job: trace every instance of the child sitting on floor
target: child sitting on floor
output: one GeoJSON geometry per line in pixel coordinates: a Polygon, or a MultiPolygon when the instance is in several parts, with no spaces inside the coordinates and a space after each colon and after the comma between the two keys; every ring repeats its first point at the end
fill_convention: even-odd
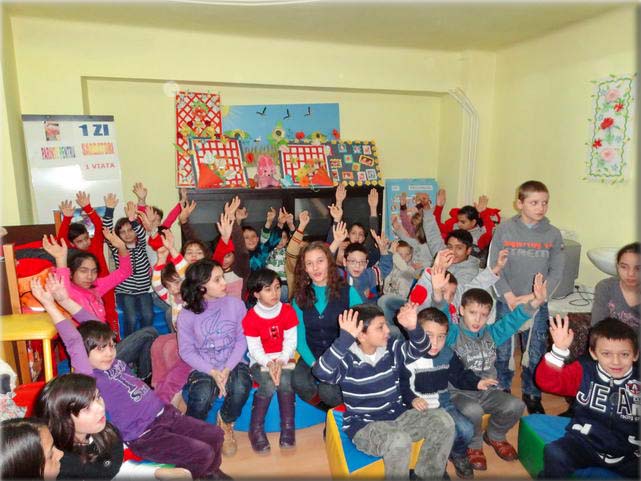
{"type": "Polygon", "coordinates": [[[245,305],[240,299],[226,294],[226,286],[220,265],[210,259],[203,259],[187,267],[181,290],[184,306],[179,315],[177,327],[180,357],[192,368],[186,386],[188,390],[187,415],[205,421],[216,397],[225,397],[217,416],[217,423],[223,429],[225,438],[222,448],[223,454],[229,456],[237,452],[237,444],[234,437],[233,424],[240,415],[243,407],[248,398],[252,383],[248,366],[243,358],[247,348],[247,343],[242,331],[241,322],[246,313],[245,305]]]}
{"type": "Polygon", "coordinates": [[[460,413],[453,404],[448,389],[449,382],[458,389],[475,390],[486,390],[498,382],[493,379],[482,379],[466,367],[456,353],[449,347],[445,346],[449,325],[447,315],[435,308],[428,308],[418,312],[418,323],[430,339],[430,350],[416,361],[405,364],[401,377],[401,389],[405,404],[423,412],[443,407],[454,420],[456,433],[450,457],[458,477],[468,479],[474,478],[473,469],[467,457],[467,447],[474,433],[474,427],[471,421],[460,413]]]}
{"type": "Polygon", "coordinates": [[[219,427],[182,415],[172,405],[163,403],[147,385],[133,374],[126,364],[115,357],[115,335],[106,324],[88,320],[92,316],[79,305],[71,301],[61,305],[78,320],[87,320],[77,329],[61,312],[54,301],[53,291],[58,289],[54,276],[49,276],[45,290],[39,280],[33,280],[31,284],[33,294],[41,303],[53,321],[69,353],[71,364],[76,373],[88,375],[94,377],[112,423],[119,431],[123,440],[136,455],[155,462],[172,464],[190,471],[195,479],[208,476],[215,479],[228,477],[220,470],[223,433],[219,427]]]}
{"type": "Polygon", "coordinates": [[[553,342],[552,350],[546,354],[536,369],[535,380],[542,390],[564,396],[576,396],[574,415],[567,427],[563,437],[546,445],[544,449],[544,468],[538,477],[548,479],[568,478],[579,468],[596,467],[606,468],[626,478],[639,479],[639,424],[641,409],[639,401],[640,383],[637,360],[639,356],[638,333],[621,321],[611,318],[606,318],[595,325],[590,331],[589,346],[590,359],[585,356],[569,364],[565,364],[574,335],[567,315],[563,320],[558,314],[555,319],[550,317],[550,332],[553,342]]]}
{"type": "Polygon", "coordinates": [[[436,409],[423,413],[416,410],[409,410],[404,406],[399,383],[401,370],[406,362],[414,362],[430,349],[430,339],[417,324],[416,305],[410,304],[403,306],[398,316],[399,323],[407,329],[410,341],[403,342],[390,337],[390,332],[382,312],[376,305],[362,304],[339,315],[340,335],[314,365],[313,374],[322,381],[337,384],[341,387],[346,408],[343,428],[359,450],[371,455],[384,457],[385,479],[408,479],[412,442],[424,439],[415,468],[416,475],[421,479],[442,478],[454,437],[454,423],[445,410],[436,409]]]}
{"type": "Polygon", "coordinates": [[[247,342],[252,377],[259,386],[254,396],[250,419],[249,438],[253,450],[258,453],[265,453],[271,449],[264,429],[265,417],[274,392],[277,392],[280,413],[281,431],[279,443],[281,448],[293,448],[295,444],[295,430],[294,419],[295,399],[291,381],[294,364],[289,361],[295,356],[298,320],[294,309],[288,304],[283,304],[280,300],[280,280],[277,273],[269,269],[261,269],[252,273],[248,281],[248,301],[251,306],[242,323],[247,342]]]}

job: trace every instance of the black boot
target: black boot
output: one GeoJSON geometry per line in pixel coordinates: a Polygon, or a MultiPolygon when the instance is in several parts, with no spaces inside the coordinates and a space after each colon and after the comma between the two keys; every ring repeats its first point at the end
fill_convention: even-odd
{"type": "Polygon", "coordinates": [[[280,447],[284,449],[295,448],[295,396],[294,392],[282,392],[278,390],[277,394],[279,406],[281,431],[279,441],[280,447]]]}
{"type": "Polygon", "coordinates": [[[252,406],[249,431],[248,432],[249,439],[252,447],[255,452],[261,454],[267,454],[270,450],[270,445],[265,433],[264,427],[265,425],[265,416],[269,406],[271,399],[254,394],[254,397],[252,406]]]}
{"type": "Polygon", "coordinates": [[[523,394],[522,397],[523,400],[526,405],[529,414],[545,414],[545,411],[541,403],[541,399],[540,397],[523,394]]]}

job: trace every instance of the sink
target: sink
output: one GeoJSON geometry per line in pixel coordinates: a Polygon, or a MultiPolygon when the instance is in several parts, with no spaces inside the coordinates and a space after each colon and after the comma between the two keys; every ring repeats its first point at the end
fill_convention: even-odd
{"type": "Polygon", "coordinates": [[[620,247],[602,247],[588,250],[587,252],[587,256],[594,266],[598,268],[601,271],[612,276],[617,276],[616,261],[616,255],[620,247]]]}

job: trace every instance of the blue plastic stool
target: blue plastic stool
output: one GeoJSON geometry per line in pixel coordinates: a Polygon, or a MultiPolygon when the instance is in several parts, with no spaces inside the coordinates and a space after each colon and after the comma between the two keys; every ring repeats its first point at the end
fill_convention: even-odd
{"type": "MultiPolygon", "coordinates": [[[[295,407],[295,429],[302,429],[325,422],[326,416],[325,412],[316,408],[302,400],[296,394],[295,407]]],[[[265,419],[265,432],[280,432],[280,418],[278,402],[276,393],[271,400],[265,419]]],[[[249,427],[251,414],[251,409],[256,388],[254,387],[251,391],[247,401],[244,406],[239,417],[234,424],[234,429],[238,431],[245,432],[249,431],[249,427]]],[[[209,412],[206,421],[209,423],[216,424],[216,416],[223,403],[223,398],[217,398],[209,412]]],[[[188,400],[188,387],[184,386],[182,393],[186,403],[188,400]]]]}
{"type": "MultiPolygon", "coordinates": [[[[154,304],[152,305],[153,311],[153,322],[152,326],[157,330],[160,335],[167,334],[169,333],[169,329],[166,322],[165,317],[165,312],[154,304]]],[[[124,336],[124,316],[122,310],[116,306],[116,311],[118,316],[120,329],[120,337],[123,338],[124,336]]],[[[141,318],[139,313],[137,313],[137,317],[135,330],[140,329],[140,324],[141,318]]]]}

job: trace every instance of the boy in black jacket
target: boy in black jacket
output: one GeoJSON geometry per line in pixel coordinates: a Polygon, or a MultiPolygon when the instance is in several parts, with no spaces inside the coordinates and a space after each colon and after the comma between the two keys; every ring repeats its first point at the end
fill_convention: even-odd
{"type": "Polygon", "coordinates": [[[567,365],[563,363],[569,354],[569,347],[574,336],[567,315],[563,320],[558,314],[555,319],[550,318],[550,333],[554,343],[551,351],[546,354],[536,370],[536,381],[542,390],[565,396],[576,395],[574,415],[563,437],[547,445],[544,450],[544,468],[539,477],[548,479],[555,478],[567,478],[578,469],[589,467],[602,467],[629,478],[639,479],[639,442],[638,434],[641,409],[640,399],[641,391],[637,362],[639,355],[639,350],[637,333],[621,321],[611,318],[606,318],[593,327],[590,334],[589,351],[592,360],[583,357],[567,365]]]}

